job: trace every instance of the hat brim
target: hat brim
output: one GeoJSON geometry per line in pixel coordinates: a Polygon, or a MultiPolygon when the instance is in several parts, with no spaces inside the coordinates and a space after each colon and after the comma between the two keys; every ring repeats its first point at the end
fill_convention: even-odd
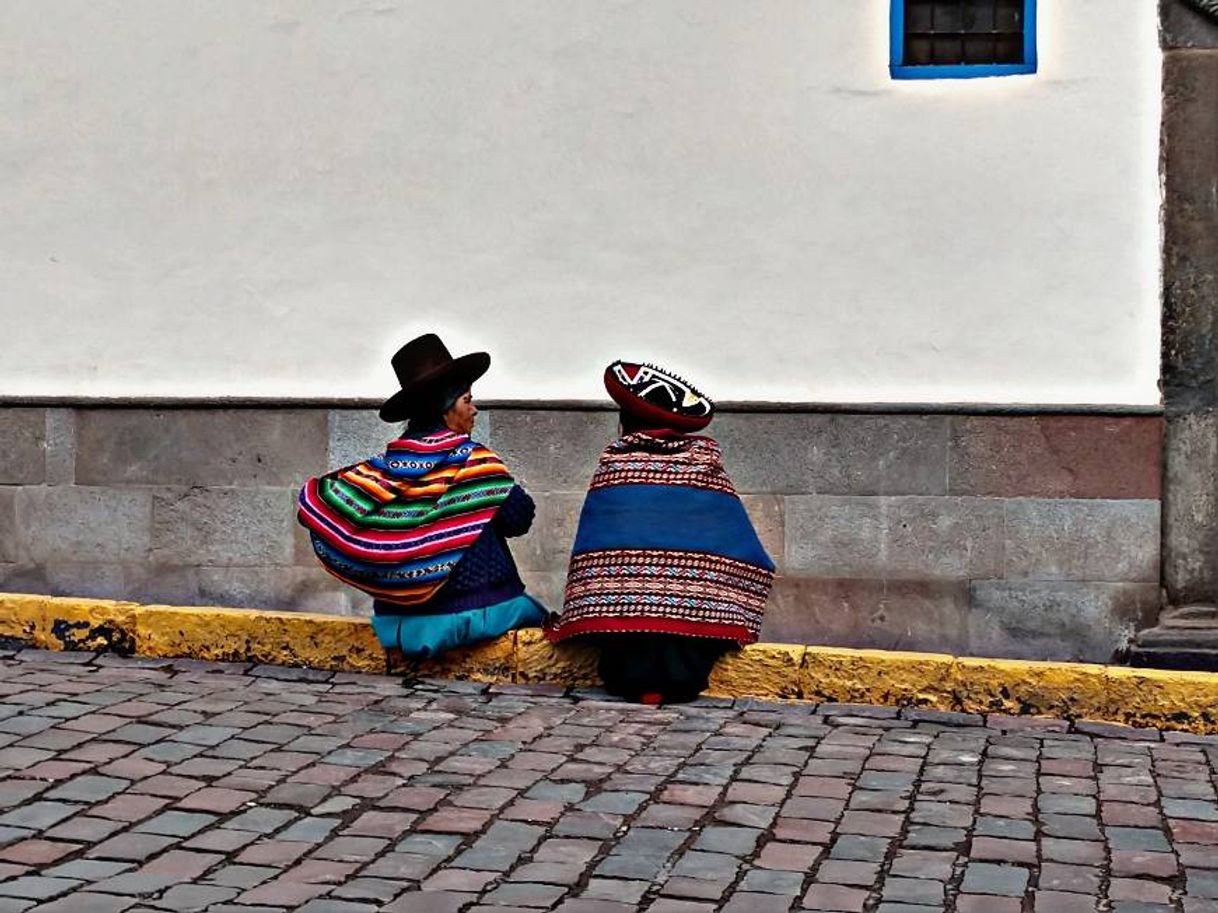
{"type": "Polygon", "coordinates": [[[707,427],[713,418],[713,414],[704,416],[691,416],[665,410],[638,397],[618,381],[608,368],[604,376],[604,384],[608,393],[621,410],[654,429],[667,429],[689,433],[700,431],[707,427]]]}
{"type": "Polygon", "coordinates": [[[413,416],[420,401],[458,383],[467,388],[484,375],[489,368],[491,360],[489,354],[484,352],[475,352],[457,358],[416,380],[387,399],[379,410],[379,417],[385,422],[402,422],[413,416]]]}

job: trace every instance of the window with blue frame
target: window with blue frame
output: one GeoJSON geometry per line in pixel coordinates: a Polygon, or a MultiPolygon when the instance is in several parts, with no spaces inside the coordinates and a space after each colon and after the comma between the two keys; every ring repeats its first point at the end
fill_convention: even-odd
{"type": "Polygon", "coordinates": [[[910,79],[983,77],[1033,73],[1036,69],[1036,0],[891,0],[891,73],[894,78],[910,79]]]}

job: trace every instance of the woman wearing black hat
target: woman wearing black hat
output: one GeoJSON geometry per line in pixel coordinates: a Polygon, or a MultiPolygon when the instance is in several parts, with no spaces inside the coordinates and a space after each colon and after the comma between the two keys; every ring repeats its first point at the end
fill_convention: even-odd
{"type": "Polygon", "coordinates": [[[310,532],[314,550],[328,572],[374,597],[373,626],[382,645],[412,660],[426,659],[453,648],[491,639],[516,628],[541,625],[547,615],[542,605],[527,594],[505,540],[528,532],[534,515],[534,502],[510,475],[499,456],[470,437],[478,414],[469,388],[489,368],[490,356],[480,351],[454,359],[436,334],[425,334],[404,345],[391,360],[401,387],[379,410],[386,422],[408,421],[404,435],[389,444],[384,454],[308,482],[300,493],[298,519],[310,532]]]}
{"type": "Polygon", "coordinates": [[[584,504],[568,573],[563,613],[546,634],[555,643],[574,637],[600,647],[599,672],[608,692],[651,705],[692,700],[706,687],[714,663],[727,649],[757,641],[775,567],[763,548],[723,466],[718,443],[698,433],[711,422],[713,403],[681,378],[650,365],[618,361],[605,369],[604,384],[620,409],[622,435],[604,450],[584,504]]]}

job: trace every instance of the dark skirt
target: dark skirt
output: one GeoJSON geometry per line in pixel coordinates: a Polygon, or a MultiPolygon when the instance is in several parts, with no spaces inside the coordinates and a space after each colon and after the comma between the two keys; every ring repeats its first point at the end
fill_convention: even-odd
{"type": "Polygon", "coordinates": [[[583,639],[599,649],[598,671],[607,693],[636,702],[646,699],[646,703],[681,703],[694,700],[706,687],[715,662],[722,654],[735,645],[733,641],[657,633],[588,634],[583,639]]]}

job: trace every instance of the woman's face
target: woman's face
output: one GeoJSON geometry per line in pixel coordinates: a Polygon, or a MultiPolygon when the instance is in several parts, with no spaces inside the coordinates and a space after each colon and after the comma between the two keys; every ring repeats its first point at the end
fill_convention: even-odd
{"type": "Polygon", "coordinates": [[[467,435],[472,433],[478,411],[473,402],[471,391],[467,390],[459,396],[450,409],[444,413],[443,419],[446,427],[453,432],[467,435]]]}

